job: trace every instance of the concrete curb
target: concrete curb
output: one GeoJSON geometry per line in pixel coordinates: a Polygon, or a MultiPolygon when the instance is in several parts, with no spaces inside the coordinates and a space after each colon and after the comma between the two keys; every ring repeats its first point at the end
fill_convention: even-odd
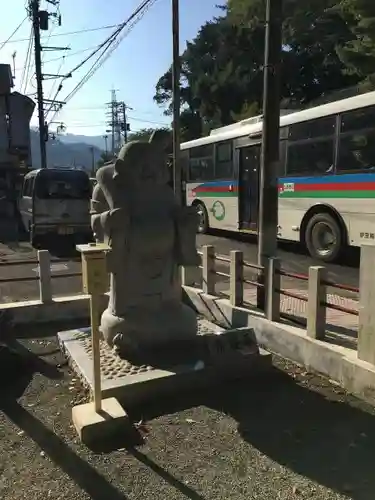
{"type": "Polygon", "coordinates": [[[358,359],[357,351],[307,337],[305,329],[282,323],[276,323],[266,320],[259,311],[252,310],[231,306],[228,300],[205,294],[199,289],[184,286],[185,299],[201,314],[209,320],[226,328],[238,328],[249,327],[253,329],[259,346],[267,350],[306,367],[307,370],[318,372],[337,382],[341,386],[349,392],[356,395],[375,405],[375,366],[371,364],[358,359]]]}
{"type": "MultiPolygon", "coordinates": [[[[10,316],[9,318],[15,326],[29,324],[42,324],[70,320],[89,320],[89,296],[82,294],[78,295],[66,296],[54,298],[51,302],[42,302],[38,300],[0,304],[0,317],[2,314],[10,316]]],[[[103,312],[109,297],[103,296],[102,308],[103,312]]]]}

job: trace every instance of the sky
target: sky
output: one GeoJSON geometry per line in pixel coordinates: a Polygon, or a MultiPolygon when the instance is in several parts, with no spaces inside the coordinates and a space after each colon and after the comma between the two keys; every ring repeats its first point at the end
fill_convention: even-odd
{"type": "MultiPolygon", "coordinates": [[[[68,102],[53,120],[65,123],[66,133],[84,135],[104,135],[106,128],[106,105],[111,99],[111,89],[116,90],[117,100],[124,101],[132,110],[128,109],[128,119],[132,131],[171,124],[170,118],[163,115],[163,110],[153,102],[156,83],[169,67],[172,61],[172,39],[171,0],[156,0],[144,16],[127,34],[112,55],[72,99],[68,102]]],[[[42,45],[49,47],[69,47],[70,50],[44,50],[42,56],[44,73],[65,75],[84,59],[98,45],[113,32],[115,28],[95,29],[122,23],[140,6],[141,0],[60,0],[61,26],[53,23],[50,17],[50,30],[42,32],[42,45]]],[[[25,66],[31,27],[25,8],[26,0],[12,0],[5,9],[5,15],[0,17],[0,63],[12,63],[15,51],[15,86],[13,90],[22,91],[34,99],[35,93],[34,58],[28,75],[25,66]],[[7,44],[3,44],[23,20],[22,25],[7,44]]],[[[184,50],[187,40],[192,40],[197,34],[201,25],[220,13],[216,6],[225,2],[218,0],[180,0],[180,51],[184,50]]],[[[87,72],[95,59],[92,59],[63,83],[63,88],[56,99],[63,100],[87,72]]],[[[46,98],[52,98],[55,94],[60,80],[44,80],[44,93],[46,98]]],[[[56,13],[56,8],[41,0],[41,8],[56,13]]],[[[37,115],[36,110],[31,122],[33,126],[37,126],[37,115]]],[[[50,132],[58,126],[51,124],[50,132]]],[[[47,120],[53,117],[50,113],[47,120]]]]}

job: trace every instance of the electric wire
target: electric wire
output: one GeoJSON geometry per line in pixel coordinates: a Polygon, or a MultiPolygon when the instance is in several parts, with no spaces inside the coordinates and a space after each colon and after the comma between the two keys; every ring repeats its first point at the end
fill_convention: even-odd
{"type": "MultiPolygon", "coordinates": [[[[105,41],[101,43],[95,51],[86,58],[70,72],[63,79],[60,84],[60,91],[62,88],[62,81],[69,76],[99,52],[99,55],[90,68],[80,81],[66,97],[63,102],[68,103],[74,96],[104,63],[107,60],[122,41],[129,33],[138,21],[142,19],[144,15],[157,0],[143,0],[138,7],[129,18],[120,25],[105,41]],[[132,23],[126,32],[117,40],[118,35],[131,23],[132,23]]],[[[56,111],[51,120],[53,121],[59,111],[56,111]]]]}
{"type": "MultiPolygon", "coordinates": [[[[18,31],[22,26],[26,20],[28,16],[27,15],[15,29],[9,37],[5,41],[1,42],[0,49],[1,51],[5,46],[12,38],[18,31]]],[[[28,39],[25,40],[28,41],[28,39]]]]}

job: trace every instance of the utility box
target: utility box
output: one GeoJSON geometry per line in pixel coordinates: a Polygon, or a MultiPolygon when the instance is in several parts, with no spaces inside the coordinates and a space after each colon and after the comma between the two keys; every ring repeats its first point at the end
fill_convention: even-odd
{"type": "Polygon", "coordinates": [[[83,291],[89,295],[101,295],[107,292],[109,288],[109,275],[108,275],[106,262],[107,258],[107,253],[110,249],[109,245],[101,244],[97,244],[77,245],[77,250],[81,253],[82,259],[82,269],[83,291]]]}
{"type": "Polygon", "coordinates": [[[11,66],[8,64],[0,64],[0,95],[9,94],[14,85],[13,80],[11,69],[11,66]]]}

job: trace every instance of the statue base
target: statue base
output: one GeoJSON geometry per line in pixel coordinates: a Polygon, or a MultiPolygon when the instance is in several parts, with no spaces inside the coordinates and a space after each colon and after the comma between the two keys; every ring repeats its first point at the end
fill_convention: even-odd
{"type": "MultiPolygon", "coordinates": [[[[198,390],[219,384],[223,381],[256,375],[267,370],[272,366],[271,355],[257,346],[252,329],[244,328],[233,330],[224,330],[206,320],[198,320],[198,340],[193,340],[191,350],[183,356],[165,346],[166,351],[160,358],[155,354],[153,364],[138,364],[120,358],[104,340],[100,342],[102,398],[114,397],[126,406],[147,402],[151,399],[167,395],[178,395],[185,390],[198,390]]],[[[58,332],[60,345],[72,368],[78,375],[84,384],[92,391],[93,385],[92,352],[90,328],[58,332]]]]}

